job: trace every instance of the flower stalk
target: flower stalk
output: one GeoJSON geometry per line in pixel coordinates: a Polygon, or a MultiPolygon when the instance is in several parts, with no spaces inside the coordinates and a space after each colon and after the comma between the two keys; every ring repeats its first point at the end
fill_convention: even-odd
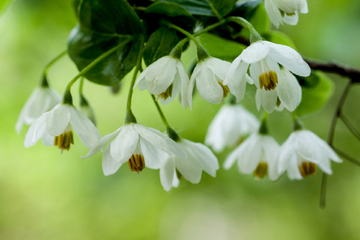
{"type": "Polygon", "coordinates": [[[262,39],[262,37],[260,35],[252,25],[252,24],[245,19],[241,17],[231,17],[227,18],[227,21],[234,22],[238,24],[247,29],[250,33],[250,43],[255,43],[253,42],[261,41],[262,39]]]}

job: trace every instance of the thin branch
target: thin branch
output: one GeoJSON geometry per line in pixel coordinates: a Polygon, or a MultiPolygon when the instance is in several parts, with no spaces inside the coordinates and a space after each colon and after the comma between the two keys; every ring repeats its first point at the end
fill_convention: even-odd
{"type": "Polygon", "coordinates": [[[360,141],[360,134],[351,123],[346,116],[341,113],[339,116],[339,117],[344,123],[353,135],[360,141]]]}
{"type": "Polygon", "coordinates": [[[335,151],[342,156],[352,163],[357,165],[360,166],[360,161],[352,157],[338,149],[334,147],[333,146],[334,151],[335,151]]]}

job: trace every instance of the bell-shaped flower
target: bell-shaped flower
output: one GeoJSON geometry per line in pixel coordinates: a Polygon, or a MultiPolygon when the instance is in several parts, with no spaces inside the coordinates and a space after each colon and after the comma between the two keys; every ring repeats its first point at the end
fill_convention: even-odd
{"type": "Polygon", "coordinates": [[[249,137],[242,143],[232,152],[228,155],[224,163],[224,168],[229,169],[234,163],[237,160],[239,171],[245,174],[253,173],[254,176],[258,179],[262,178],[267,174],[272,181],[276,180],[280,175],[277,170],[277,160],[278,152],[280,147],[274,138],[269,135],[256,132],[249,137]]]}
{"type": "Polygon", "coordinates": [[[164,56],[153,63],[146,68],[140,75],[135,83],[134,88],[138,86],[141,91],[147,89],[152,95],[157,95],[163,104],[165,104],[173,100],[180,91],[182,104],[185,109],[188,105],[187,100],[187,93],[189,78],[186,72],[180,59],[170,56],[164,56]]]}
{"type": "Polygon", "coordinates": [[[99,140],[101,136],[94,124],[72,105],[62,103],[57,105],[50,111],[44,113],[38,118],[33,121],[25,137],[24,143],[25,147],[32,147],[41,137],[44,143],[44,138],[47,139],[45,145],[50,145],[51,141],[53,145],[57,146],[62,153],[63,149],[69,150],[71,144],[74,144],[72,129],[72,126],[78,135],[82,143],[89,149],[99,140]]]}
{"type": "MultiPolygon", "coordinates": [[[[217,58],[208,57],[198,62],[191,76],[189,85],[188,90],[188,102],[191,108],[192,106],[192,95],[195,83],[196,81],[196,86],[202,98],[209,102],[217,104],[220,103],[231,91],[237,98],[243,89],[239,88],[238,84],[233,85],[231,83],[227,86],[223,84],[225,78],[231,64],[229,62],[221,60],[217,58]]],[[[249,81],[251,82],[251,78],[249,81]]]]}
{"type": "Polygon", "coordinates": [[[104,174],[107,175],[113,174],[120,168],[123,163],[127,162],[130,169],[138,173],[143,170],[146,166],[152,169],[159,169],[164,163],[167,154],[173,154],[180,157],[186,157],[186,153],[172,140],[164,134],[157,130],[134,123],[125,124],[114,132],[102,137],[93,147],[84,158],[87,158],[93,155],[105,146],[109,142],[103,155],[102,165],[104,174]]]}
{"type": "Polygon", "coordinates": [[[213,148],[217,152],[221,152],[226,146],[233,147],[241,142],[242,139],[253,133],[258,130],[259,126],[259,121],[254,115],[241,105],[230,104],[222,106],[220,110],[216,115],[210,125],[205,139],[205,143],[213,148]]]}
{"type": "Polygon", "coordinates": [[[293,132],[280,148],[279,154],[278,173],[282,174],[286,169],[289,179],[299,179],[299,180],[316,173],[317,166],[319,166],[321,170],[327,174],[332,174],[331,165],[331,159],[335,162],[341,163],[342,161],[326,142],[309,130],[298,130],[293,132]]]}
{"type": "Polygon", "coordinates": [[[43,113],[48,111],[52,109],[56,104],[60,103],[60,96],[51,88],[47,86],[41,86],[43,87],[38,87],[34,90],[22,109],[19,116],[15,127],[17,132],[20,133],[24,124],[29,126],[36,118],[40,117],[43,113]]]}
{"type": "Polygon", "coordinates": [[[295,50],[287,46],[273,43],[266,41],[257,41],[244,50],[233,62],[231,66],[224,82],[225,85],[244,85],[246,80],[246,73],[250,64],[250,75],[258,89],[260,89],[260,98],[261,104],[268,113],[273,111],[279,98],[283,104],[289,111],[293,111],[298,105],[301,99],[301,89],[299,84],[297,81],[288,70],[297,75],[302,76],[309,76],[311,71],[309,66],[295,50]],[[280,71],[280,67],[280,63],[286,70],[280,71]]]}
{"type": "Polygon", "coordinates": [[[208,147],[200,143],[196,143],[188,140],[178,138],[177,143],[186,154],[186,158],[172,155],[168,155],[166,160],[167,164],[163,170],[163,174],[166,178],[164,177],[162,181],[165,190],[166,190],[165,185],[169,189],[170,184],[174,182],[174,178],[176,174],[174,167],[175,167],[181,175],[183,177],[187,180],[193,183],[199,183],[201,179],[202,171],[206,172],[213,177],[216,177],[216,172],[219,168],[218,161],[216,157],[208,147]]]}
{"type": "Polygon", "coordinates": [[[298,17],[299,12],[304,14],[308,13],[308,8],[307,1],[305,0],[265,0],[265,8],[270,20],[277,28],[285,22],[286,23],[290,25],[296,25],[298,21],[299,15],[298,17]]]}

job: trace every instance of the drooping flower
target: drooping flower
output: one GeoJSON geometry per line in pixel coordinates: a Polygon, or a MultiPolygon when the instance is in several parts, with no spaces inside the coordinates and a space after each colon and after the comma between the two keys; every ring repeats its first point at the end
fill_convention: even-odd
{"type": "Polygon", "coordinates": [[[43,113],[40,117],[34,120],[26,134],[24,143],[25,147],[32,147],[41,137],[44,142],[44,138],[48,139],[48,140],[46,145],[50,145],[50,141],[61,150],[62,153],[63,149],[70,150],[70,145],[74,143],[72,130],[72,126],[78,135],[81,141],[87,148],[91,148],[101,136],[94,124],[72,105],[61,103],[63,104],[57,104],[51,111],[43,113]]]}
{"type": "Polygon", "coordinates": [[[265,0],[265,8],[270,20],[277,28],[285,22],[286,23],[290,25],[296,25],[298,21],[299,15],[298,17],[299,12],[304,14],[308,13],[308,8],[307,1],[305,0],[265,0]]]}
{"type": "Polygon", "coordinates": [[[37,118],[41,116],[45,112],[51,110],[56,104],[60,103],[60,96],[51,88],[47,86],[36,87],[32,94],[26,102],[20,113],[15,127],[17,132],[20,133],[24,124],[29,125],[37,118]]]}
{"type": "Polygon", "coordinates": [[[246,79],[246,73],[250,64],[250,75],[258,89],[260,89],[260,98],[261,104],[268,113],[272,112],[276,105],[278,97],[286,108],[290,111],[293,111],[298,105],[301,99],[301,89],[296,79],[289,71],[300,76],[309,76],[311,71],[309,66],[295,50],[287,46],[273,43],[266,41],[257,41],[244,50],[233,62],[223,84],[238,85],[244,86],[246,79]],[[286,70],[280,71],[280,67],[280,63],[286,70]]]}
{"type": "Polygon", "coordinates": [[[188,102],[191,108],[192,106],[192,95],[194,87],[196,81],[196,86],[202,98],[209,102],[217,104],[221,102],[223,98],[227,96],[230,91],[229,87],[224,85],[223,82],[230,66],[229,62],[218,59],[218,58],[209,57],[205,59],[200,61],[199,61],[194,70],[191,76],[190,82],[188,88],[188,102]]]}
{"type": "Polygon", "coordinates": [[[163,104],[165,104],[173,100],[180,91],[182,104],[185,109],[188,105],[187,98],[187,93],[189,78],[186,72],[180,59],[170,56],[164,56],[153,63],[146,68],[140,75],[135,83],[134,88],[138,86],[141,91],[147,89],[150,93],[154,95],[158,95],[163,104]]]}
{"type": "Polygon", "coordinates": [[[227,157],[224,163],[224,168],[229,169],[234,163],[237,160],[239,171],[245,174],[253,173],[256,178],[262,178],[267,174],[272,181],[276,180],[280,175],[277,170],[277,160],[278,152],[280,147],[278,143],[269,135],[256,132],[249,137],[242,143],[231,153],[227,157]]]}
{"type": "Polygon", "coordinates": [[[164,164],[165,154],[173,154],[180,157],[186,157],[186,153],[171,139],[159,131],[136,123],[131,123],[129,124],[125,124],[114,132],[102,137],[93,147],[84,158],[87,158],[93,155],[105,146],[109,142],[104,153],[102,163],[103,171],[106,176],[113,174],[120,168],[123,163],[127,162],[130,169],[138,173],[143,170],[146,166],[152,169],[159,169],[164,164]],[[112,141],[111,141],[114,137],[116,138],[112,141]]]}
{"type": "Polygon", "coordinates": [[[247,136],[255,132],[259,127],[259,122],[257,118],[250,112],[241,105],[230,104],[228,105],[224,105],[216,115],[210,125],[205,139],[205,143],[213,148],[216,152],[220,152],[227,146],[232,147],[241,141],[242,138],[247,136]]]}
{"type": "Polygon", "coordinates": [[[332,174],[331,165],[331,159],[335,162],[341,163],[342,161],[326,142],[309,130],[298,130],[293,132],[280,148],[279,154],[278,173],[282,174],[286,169],[288,176],[291,180],[295,179],[299,180],[316,173],[317,166],[319,166],[321,170],[327,174],[332,174]]]}

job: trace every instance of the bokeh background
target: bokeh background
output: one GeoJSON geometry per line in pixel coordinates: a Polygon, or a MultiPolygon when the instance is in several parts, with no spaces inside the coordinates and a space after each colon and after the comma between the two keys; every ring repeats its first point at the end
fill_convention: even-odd
{"type": "MultiPolygon", "coordinates": [[[[179,240],[288,239],[299,240],[339,239],[356,240],[360,238],[360,168],[345,160],[343,164],[332,164],[334,174],[328,178],[327,206],[324,210],[319,207],[321,172],[303,181],[289,181],[286,176],[275,182],[268,180],[255,181],[251,175],[241,175],[235,166],[228,171],[220,169],[215,179],[203,173],[202,181],[195,185],[183,180],[178,188],[166,193],[161,186],[158,171],[146,169],[140,174],[133,173],[125,166],[112,176],[104,177],[101,167],[101,152],[88,159],[79,159],[88,152],[76,136],[71,151],[60,154],[56,147],[44,147],[40,142],[28,149],[22,146],[27,127],[18,136],[15,132],[15,124],[21,108],[38,83],[43,68],[52,58],[65,49],[67,36],[76,22],[69,0],[16,0],[2,12],[0,19],[0,218],[0,239],[144,239],[179,240]]],[[[360,0],[308,0],[310,13],[301,16],[298,26],[282,26],[279,30],[290,34],[302,56],[325,61],[335,61],[360,68],[360,0]]],[[[183,109],[177,101],[162,107],[170,123],[183,137],[194,141],[203,142],[209,124],[221,105],[209,104],[196,95],[193,110],[183,109]]],[[[123,124],[125,105],[129,79],[125,79],[119,95],[111,95],[108,88],[86,83],[83,89],[97,115],[99,132],[103,135],[112,132],[123,124]]],[[[336,88],[333,97],[321,110],[302,119],[307,127],[325,140],[336,103],[347,80],[331,74],[336,88]]],[[[134,91],[134,110],[139,123],[161,130],[165,130],[147,92],[134,91]]],[[[50,84],[61,94],[67,83],[78,71],[66,56],[49,71],[50,84]]],[[[279,143],[283,143],[291,132],[291,118],[289,112],[273,113],[269,118],[269,130],[279,143]]],[[[353,156],[360,158],[360,144],[346,129],[340,121],[336,133],[336,145],[353,156]]],[[[350,93],[344,111],[356,127],[360,130],[359,89],[356,85],[350,93]]],[[[252,96],[248,96],[244,103],[249,110],[259,116],[252,96]]],[[[221,165],[231,148],[218,156],[221,165]]],[[[73,88],[74,102],[77,103],[77,85],[73,88]]],[[[190,50],[185,58],[190,59],[195,53],[190,50]]]]}

